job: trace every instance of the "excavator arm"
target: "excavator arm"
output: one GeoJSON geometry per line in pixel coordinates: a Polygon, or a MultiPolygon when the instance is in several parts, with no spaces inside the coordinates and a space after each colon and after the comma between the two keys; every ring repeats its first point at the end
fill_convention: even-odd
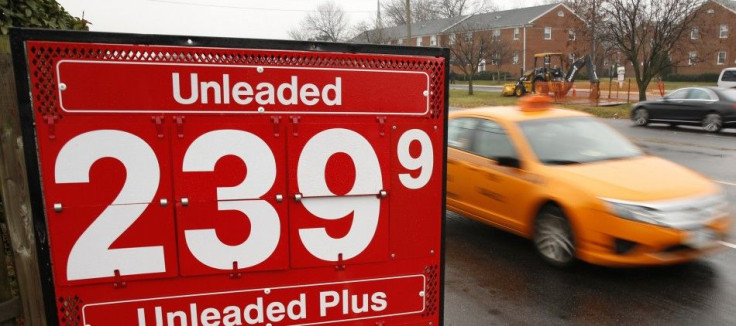
{"type": "Polygon", "coordinates": [[[575,80],[575,77],[580,69],[587,66],[589,73],[589,78],[591,83],[598,83],[599,81],[593,65],[591,61],[590,55],[585,55],[584,57],[577,60],[573,63],[565,76],[565,81],[571,83],[575,80]]]}

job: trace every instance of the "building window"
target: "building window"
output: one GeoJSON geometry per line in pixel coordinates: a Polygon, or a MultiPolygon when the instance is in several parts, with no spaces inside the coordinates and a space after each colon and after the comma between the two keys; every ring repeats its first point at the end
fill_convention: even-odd
{"type": "Polygon", "coordinates": [[[552,38],[552,28],[550,27],[545,27],[544,30],[544,39],[547,40],[551,40],[552,38]]]}
{"type": "Polygon", "coordinates": [[[724,65],[726,61],[726,51],[719,51],[717,55],[717,65],[724,65]]]}
{"type": "Polygon", "coordinates": [[[416,46],[422,46],[422,37],[417,37],[416,42],[416,46]]]}
{"type": "Polygon", "coordinates": [[[697,27],[693,27],[691,31],[690,39],[698,39],[699,37],[699,28],[697,27]]]}
{"type": "Polygon", "coordinates": [[[560,17],[564,17],[565,15],[563,11],[561,10],[559,11],[558,11],[557,15],[560,17]]]}
{"type": "Polygon", "coordinates": [[[568,39],[571,41],[575,41],[576,37],[576,34],[574,30],[573,29],[569,29],[568,34],[568,39]]]}
{"type": "Polygon", "coordinates": [[[486,60],[481,60],[478,66],[478,72],[486,71],[486,60]]]}
{"type": "Polygon", "coordinates": [[[500,63],[500,55],[497,53],[493,53],[491,57],[491,64],[495,66],[498,66],[500,63]]]}
{"type": "Polygon", "coordinates": [[[492,39],[494,42],[498,42],[500,39],[501,32],[500,29],[494,29],[492,35],[492,39]]]}
{"type": "Polygon", "coordinates": [[[519,29],[518,27],[514,29],[513,39],[515,40],[519,40],[519,29]]]}
{"type": "Polygon", "coordinates": [[[398,45],[403,45],[404,43],[404,39],[398,39],[398,45]]]}
{"type": "Polygon", "coordinates": [[[688,64],[691,65],[691,66],[696,64],[697,62],[697,52],[693,51],[691,52],[689,52],[688,64]]]}
{"type": "Polygon", "coordinates": [[[516,51],[513,53],[512,62],[514,64],[518,64],[519,62],[519,55],[518,51],[516,51]]]}
{"type": "Polygon", "coordinates": [[[456,41],[456,36],[455,34],[451,34],[449,35],[449,39],[448,41],[450,45],[454,45],[456,41]]]}
{"type": "Polygon", "coordinates": [[[465,37],[465,41],[468,42],[472,42],[473,37],[473,33],[471,32],[467,32],[469,33],[466,33],[465,37]]]}
{"type": "Polygon", "coordinates": [[[437,46],[437,36],[433,35],[430,38],[430,46],[437,46]]]}
{"type": "Polygon", "coordinates": [[[707,12],[709,14],[713,14],[715,12],[714,9],[708,9],[707,12]]]}
{"type": "Polygon", "coordinates": [[[728,34],[729,30],[728,25],[724,24],[721,24],[720,27],[720,38],[728,38],[728,34]]]}

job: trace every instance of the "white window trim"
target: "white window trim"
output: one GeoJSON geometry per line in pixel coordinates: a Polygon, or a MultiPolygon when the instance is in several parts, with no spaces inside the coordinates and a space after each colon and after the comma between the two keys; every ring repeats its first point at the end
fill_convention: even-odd
{"type": "Polygon", "coordinates": [[[519,62],[519,54],[517,50],[516,52],[514,52],[512,59],[512,63],[514,64],[518,64],[519,62]]]}
{"type": "Polygon", "coordinates": [[[545,27],[544,30],[544,40],[551,40],[552,38],[552,28],[550,27],[545,27]],[[549,35],[548,33],[549,30],[549,35]]]}
{"type": "Polygon", "coordinates": [[[513,40],[519,40],[519,32],[520,32],[518,27],[517,26],[514,30],[513,40]]]}
{"type": "Polygon", "coordinates": [[[691,29],[690,38],[694,40],[699,38],[699,29],[698,27],[694,27],[691,29]]]}
{"type": "Polygon", "coordinates": [[[448,40],[449,45],[454,45],[456,41],[456,35],[454,34],[450,34],[448,40]]]}
{"type": "Polygon", "coordinates": [[[465,41],[468,42],[472,42],[473,36],[473,32],[467,32],[465,36],[465,41]]]}
{"type": "Polygon", "coordinates": [[[436,35],[432,35],[430,38],[430,46],[437,46],[437,37],[436,35]]]}
{"type": "Polygon", "coordinates": [[[398,40],[397,44],[399,45],[403,45],[404,43],[404,39],[398,39],[398,40]]]}
{"type": "Polygon", "coordinates": [[[727,61],[727,52],[725,51],[720,51],[718,52],[717,53],[716,64],[719,65],[725,65],[725,64],[727,61]],[[721,63],[720,59],[721,57],[721,53],[723,53],[723,60],[721,63]]]}
{"type": "Polygon", "coordinates": [[[417,37],[416,42],[416,46],[422,46],[422,39],[424,38],[420,37],[417,37]]]}
{"type": "Polygon", "coordinates": [[[729,29],[728,25],[724,24],[722,24],[720,25],[719,34],[719,38],[724,39],[724,38],[728,38],[729,29]],[[725,30],[724,28],[725,26],[725,30]]]}
{"type": "Polygon", "coordinates": [[[697,52],[691,51],[688,55],[688,64],[691,66],[695,65],[697,63],[695,62],[697,58],[697,52]]]}
{"type": "Polygon", "coordinates": [[[571,41],[575,41],[576,39],[576,34],[574,30],[573,29],[569,29],[568,32],[568,40],[571,41]]]}

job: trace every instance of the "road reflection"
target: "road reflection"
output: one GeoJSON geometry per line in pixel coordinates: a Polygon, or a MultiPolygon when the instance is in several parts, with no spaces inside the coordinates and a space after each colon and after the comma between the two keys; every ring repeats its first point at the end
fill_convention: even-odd
{"type": "Polygon", "coordinates": [[[734,252],[728,251],[703,260],[677,266],[628,269],[613,269],[580,263],[571,270],[559,270],[546,265],[536,254],[531,243],[527,240],[465,218],[447,211],[446,242],[446,280],[445,320],[447,325],[486,325],[490,324],[527,325],[565,325],[569,324],[598,325],[735,325],[736,315],[732,305],[736,295],[736,283],[733,275],[724,275],[726,257],[732,261],[734,252]]]}

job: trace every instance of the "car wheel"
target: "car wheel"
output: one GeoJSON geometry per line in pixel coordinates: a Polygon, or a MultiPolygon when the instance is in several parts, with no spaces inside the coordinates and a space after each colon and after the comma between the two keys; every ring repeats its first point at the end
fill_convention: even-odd
{"type": "Polygon", "coordinates": [[[645,108],[639,108],[634,111],[634,116],[633,120],[636,126],[645,126],[649,123],[648,112],[645,108]]]}
{"type": "Polygon", "coordinates": [[[715,133],[720,131],[722,127],[722,120],[720,115],[716,113],[708,113],[702,122],[702,126],[706,131],[715,133]]]}
{"type": "Polygon", "coordinates": [[[520,97],[525,94],[523,87],[521,86],[517,86],[514,91],[514,95],[518,97],[520,97]]]}
{"type": "Polygon", "coordinates": [[[548,205],[543,208],[536,218],[533,239],[536,250],[546,262],[556,267],[562,268],[571,266],[575,260],[575,247],[571,227],[564,213],[559,207],[548,205]]]}

